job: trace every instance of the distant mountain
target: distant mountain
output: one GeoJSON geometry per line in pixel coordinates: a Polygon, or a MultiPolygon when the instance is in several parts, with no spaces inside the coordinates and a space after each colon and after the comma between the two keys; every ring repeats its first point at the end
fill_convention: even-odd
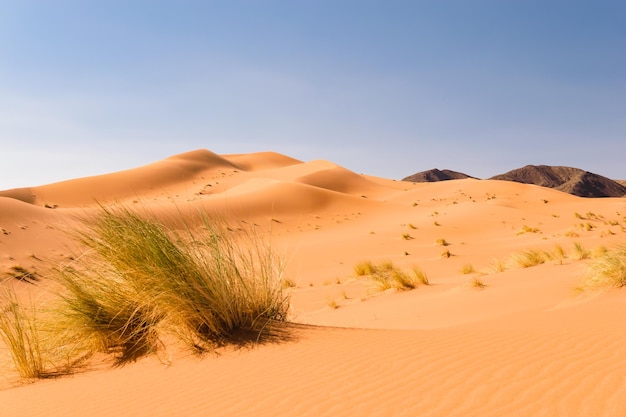
{"type": "Polygon", "coordinates": [[[556,189],[571,194],[583,197],[621,197],[626,196],[626,186],[608,178],[576,168],[560,166],[535,165],[527,165],[525,167],[513,170],[506,173],[489,178],[493,180],[504,180],[537,185],[556,189]]]}
{"type": "Polygon", "coordinates": [[[403,181],[414,182],[433,182],[451,180],[460,179],[475,178],[466,174],[458,172],[445,169],[441,170],[435,168],[430,170],[420,172],[406,177],[402,179],[403,181]]]}

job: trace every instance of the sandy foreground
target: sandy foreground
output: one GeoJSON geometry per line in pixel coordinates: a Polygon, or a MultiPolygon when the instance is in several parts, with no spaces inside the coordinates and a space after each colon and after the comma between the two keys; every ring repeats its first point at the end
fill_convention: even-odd
{"type": "MultiPolygon", "coordinates": [[[[626,237],[626,198],[586,199],[540,187],[500,181],[461,180],[415,184],[357,174],[327,161],[303,162],[272,152],[240,155],[219,155],[201,149],[126,171],[29,188],[0,191],[0,273],[19,265],[36,272],[45,283],[45,259],[63,263],[76,248],[66,233],[76,216],[108,203],[136,205],[163,216],[203,209],[267,234],[288,259],[287,274],[297,285],[291,291],[291,315],[284,339],[242,349],[226,349],[199,359],[177,349],[119,368],[97,363],[87,371],[57,379],[25,383],[9,370],[6,349],[0,349],[0,416],[278,416],[626,416],[626,290],[575,291],[585,275],[586,261],[574,257],[575,242],[591,251],[621,243],[626,237]],[[404,292],[373,293],[366,279],[354,277],[354,265],[364,260],[389,261],[407,270],[418,265],[428,274],[431,285],[404,292]],[[525,269],[511,262],[513,255],[528,249],[552,250],[558,244],[569,256],[525,269]],[[475,272],[463,273],[469,264],[475,272]]],[[[36,295],[39,286],[11,283],[36,295]]]]}

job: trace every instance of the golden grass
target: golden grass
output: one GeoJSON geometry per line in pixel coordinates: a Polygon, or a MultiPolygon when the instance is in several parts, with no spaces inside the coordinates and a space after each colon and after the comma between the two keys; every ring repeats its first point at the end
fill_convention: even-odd
{"type": "Polygon", "coordinates": [[[77,367],[89,356],[90,352],[85,350],[79,339],[72,340],[69,332],[63,330],[54,312],[32,301],[27,305],[19,301],[15,291],[5,283],[0,283],[0,338],[8,349],[15,369],[20,377],[28,379],[41,378],[48,378],[70,373],[77,367]]]}
{"type": "Polygon", "coordinates": [[[468,264],[470,263],[463,265],[462,269],[461,267],[461,272],[464,274],[468,274],[475,273],[476,271],[472,264],[468,264]]]}
{"type": "Polygon", "coordinates": [[[540,229],[531,227],[526,225],[523,225],[522,229],[516,233],[516,236],[527,233],[539,233],[540,231],[540,229]]]}
{"type": "Polygon", "coordinates": [[[517,253],[512,255],[511,259],[514,264],[523,268],[526,268],[534,266],[545,263],[547,259],[545,252],[537,250],[532,249],[517,253]]]}
{"type": "Polygon", "coordinates": [[[384,291],[389,289],[406,290],[410,290],[418,287],[418,285],[429,285],[428,277],[425,272],[418,267],[413,267],[412,271],[412,275],[398,268],[390,261],[386,261],[379,264],[374,264],[369,261],[355,265],[355,271],[358,276],[369,276],[375,290],[380,291],[384,291]]]}
{"type": "Polygon", "coordinates": [[[623,244],[608,250],[596,258],[590,260],[587,266],[586,276],[582,284],[582,289],[596,289],[626,286],[626,244],[623,244]]]}
{"type": "Polygon", "coordinates": [[[476,277],[470,280],[470,286],[474,288],[481,289],[485,288],[486,286],[483,281],[476,277]]]}
{"type": "Polygon", "coordinates": [[[574,245],[572,256],[571,256],[573,259],[580,260],[588,259],[591,255],[591,253],[585,248],[584,248],[580,242],[575,242],[574,245]]]}
{"type": "Polygon", "coordinates": [[[188,227],[183,219],[177,219],[183,229],[172,230],[149,215],[118,206],[102,208],[96,216],[85,219],[85,229],[77,231],[78,238],[89,250],[58,271],[58,280],[64,289],[61,293],[66,320],[73,328],[80,329],[84,338],[92,341],[95,349],[114,354],[118,362],[124,362],[155,351],[161,343],[162,332],[170,332],[179,337],[195,351],[200,352],[219,344],[228,342],[236,330],[261,334],[269,322],[285,320],[288,307],[288,296],[283,293],[282,261],[263,240],[252,234],[230,232],[226,226],[202,215],[202,231],[188,227]]]}
{"type": "Polygon", "coordinates": [[[26,378],[39,378],[46,374],[44,360],[35,313],[34,310],[28,311],[18,302],[15,292],[3,286],[2,291],[0,309],[0,337],[7,347],[11,356],[15,368],[21,377],[26,378]]]}

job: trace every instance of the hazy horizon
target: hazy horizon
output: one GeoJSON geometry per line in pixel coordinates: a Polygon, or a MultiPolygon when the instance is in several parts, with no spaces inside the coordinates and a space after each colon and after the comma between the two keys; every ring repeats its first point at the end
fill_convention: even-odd
{"type": "Polygon", "coordinates": [[[0,189],[32,186],[137,167],[179,153],[202,148],[221,154],[275,151],[303,160],[326,159],[357,172],[397,179],[432,168],[451,169],[484,179],[528,164],[573,166],[614,179],[626,179],[623,157],[626,152],[626,14],[626,4],[616,1],[499,1],[493,0],[424,2],[418,1],[320,1],[307,3],[283,1],[174,2],[170,1],[97,2],[12,0],[0,2],[0,139],[3,158],[0,168],[0,189]]]}

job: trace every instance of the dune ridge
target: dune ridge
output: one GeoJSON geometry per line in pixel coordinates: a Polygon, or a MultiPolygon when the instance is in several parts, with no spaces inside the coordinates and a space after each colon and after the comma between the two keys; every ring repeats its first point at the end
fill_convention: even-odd
{"type": "MultiPolygon", "coordinates": [[[[98,361],[83,373],[24,385],[10,372],[0,378],[0,415],[46,416],[122,416],[215,415],[267,415],[334,416],[338,415],[451,416],[621,416],[626,414],[626,324],[626,294],[623,289],[594,292],[576,290],[585,274],[587,262],[576,249],[589,255],[625,241],[626,233],[626,198],[587,199],[542,186],[509,181],[466,179],[428,183],[411,183],[358,174],[324,159],[304,162],[273,152],[221,156],[207,150],[195,150],[129,170],[28,188],[0,191],[0,273],[10,280],[3,282],[35,297],[45,296],[47,268],[67,261],[77,247],[66,233],[80,216],[98,209],[98,204],[121,204],[146,210],[165,221],[180,213],[190,218],[201,210],[229,219],[234,234],[239,229],[252,229],[271,238],[273,247],[286,255],[291,298],[289,340],[241,349],[227,348],[199,360],[174,347],[119,369],[98,361]],[[430,283],[409,291],[374,292],[368,277],[357,277],[353,266],[366,260],[392,263],[400,270],[409,271],[417,265],[427,273],[430,283]],[[514,256],[529,249],[554,254],[560,247],[561,254],[529,268],[517,264],[514,256]],[[39,277],[35,285],[11,278],[11,268],[19,264],[39,277]]],[[[0,364],[9,363],[0,345],[0,364]]]]}

